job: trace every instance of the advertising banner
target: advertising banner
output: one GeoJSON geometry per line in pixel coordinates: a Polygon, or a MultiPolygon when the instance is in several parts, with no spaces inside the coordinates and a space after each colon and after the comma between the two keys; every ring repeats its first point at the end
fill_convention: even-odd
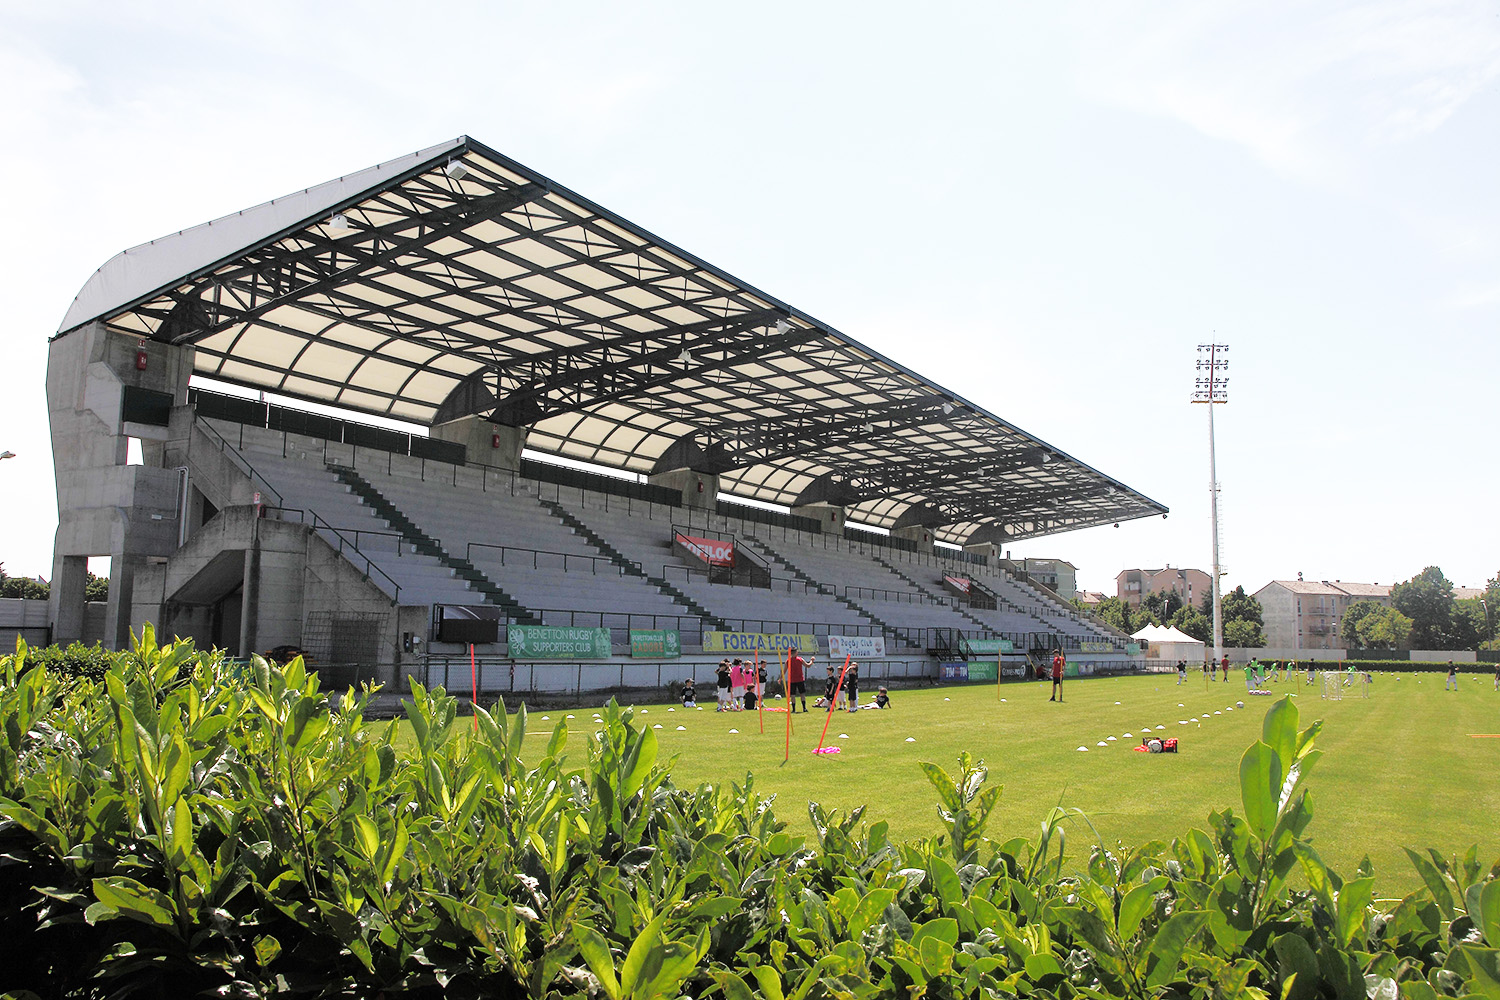
{"type": "Polygon", "coordinates": [[[709,539],[677,533],[675,540],[711,565],[731,566],[735,564],[733,542],[726,540],[709,539]]]}
{"type": "Polygon", "coordinates": [[[1007,639],[960,639],[961,649],[971,655],[993,655],[999,653],[1014,653],[1013,642],[1007,639]]]}
{"type": "Polygon", "coordinates": [[[947,681],[965,681],[970,679],[969,666],[966,662],[945,662],[940,664],[940,679],[947,681]]]}
{"type": "Polygon", "coordinates": [[[523,625],[513,624],[508,627],[508,651],[510,657],[522,659],[585,658],[608,658],[611,654],[610,630],[604,628],[564,627],[523,625]]]}
{"type": "Polygon", "coordinates": [[[969,593],[971,589],[971,581],[969,578],[957,577],[945,574],[944,580],[957,589],[965,593],[969,593]]]}
{"type": "Polygon", "coordinates": [[[1127,655],[1134,656],[1139,655],[1141,651],[1141,646],[1137,643],[1129,643],[1125,648],[1127,655]]]}
{"type": "Polygon", "coordinates": [[[983,680],[994,681],[998,679],[997,674],[998,666],[995,661],[976,661],[968,663],[967,678],[972,681],[979,681],[983,680]]]}
{"type": "Polygon", "coordinates": [[[764,656],[772,656],[786,650],[795,649],[801,652],[817,654],[818,648],[816,635],[766,634],[713,631],[705,631],[703,635],[703,651],[709,653],[754,654],[757,650],[764,656]]]}
{"type": "Polygon", "coordinates": [[[1082,652],[1095,653],[1107,653],[1115,651],[1115,645],[1109,641],[1089,640],[1084,640],[1080,642],[1080,648],[1082,652]]]}
{"type": "Polygon", "coordinates": [[[680,657],[680,633],[676,630],[637,630],[631,629],[630,633],[631,657],[676,658],[680,657]]]}
{"type": "Polygon", "coordinates": [[[849,656],[857,660],[886,657],[886,650],[883,636],[846,636],[829,634],[828,639],[829,653],[834,659],[849,656]]]}

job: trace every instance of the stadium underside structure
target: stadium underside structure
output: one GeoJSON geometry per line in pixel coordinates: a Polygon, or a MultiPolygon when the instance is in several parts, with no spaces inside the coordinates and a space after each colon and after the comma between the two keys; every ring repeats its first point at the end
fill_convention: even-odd
{"type": "MultiPolygon", "coordinates": [[[[48,376],[60,512],[53,609],[60,638],[74,630],[68,595],[91,554],[115,557],[107,640],[120,645],[137,604],[132,577],[195,545],[216,514],[247,500],[286,499],[228,439],[251,427],[252,451],[280,432],[285,454],[289,442],[330,444],[391,456],[427,465],[448,464],[454,489],[465,471],[523,473],[522,449],[638,475],[641,487],[670,491],[681,508],[711,512],[738,499],[768,502],[838,538],[861,524],[890,531],[890,545],[955,544],[982,556],[1009,541],[1162,513],[1165,507],[828,326],[471,139],[463,137],[125,251],[106,263],[79,292],[53,341],[48,376]],[[292,403],[252,411],[189,387],[194,377],[271,393],[292,403]],[[427,433],[399,434],[360,423],[362,413],[416,424],[427,433]],[[297,401],[337,407],[338,419],[297,410],[297,401]],[[125,465],[128,439],[141,440],[144,465],[125,465]]],[[[263,649],[258,573],[245,558],[238,574],[239,610],[214,609],[215,635],[233,633],[263,649]]],[[[231,558],[206,558],[204,594],[222,590],[235,576],[231,558]]],[[[362,544],[333,543],[344,563],[375,563],[362,544]]]]}

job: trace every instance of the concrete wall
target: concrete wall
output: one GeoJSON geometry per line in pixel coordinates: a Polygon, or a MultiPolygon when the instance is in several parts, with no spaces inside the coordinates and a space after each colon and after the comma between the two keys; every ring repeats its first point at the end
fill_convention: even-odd
{"type": "Polygon", "coordinates": [[[1268,645],[1279,649],[1296,650],[1298,646],[1298,618],[1296,608],[1296,595],[1275,583],[1263,588],[1253,596],[1261,603],[1263,615],[1263,629],[1268,645]]]}

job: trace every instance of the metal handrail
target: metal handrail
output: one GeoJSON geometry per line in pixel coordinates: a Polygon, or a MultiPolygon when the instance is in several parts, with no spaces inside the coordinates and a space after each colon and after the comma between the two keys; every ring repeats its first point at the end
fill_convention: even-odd
{"type": "Polygon", "coordinates": [[[349,541],[343,533],[344,529],[337,528],[318,515],[316,511],[310,509],[306,512],[311,514],[313,520],[310,526],[314,530],[324,529],[332,532],[340,540],[337,550],[341,555],[346,553],[345,545],[347,541],[350,549],[364,561],[366,579],[370,576],[372,570],[386,580],[393,589],[392,599],[394,603],[399,604],[400,585],[391,576],[359,549],[357,541],[349,541]]]}
{"type": "Polygon", "coordinates": [[[281,508],[284,504],[284,496],[272,486],[226,439],[203,418],[195,416],[195,425],[206,431],[218,444],[220,452],[228,456],[254,481],[258,480],[263,488],[275,498],[275,506],[281,508]]]}
{"type": "Polygon", "coordinates": [[[857,586],[844,586],[843,591],[845,597],[866,597],[873,600],[882,600],[918,604],[932,604],[952,607],[957,603],[949,598],[943,598],[932,595],[878,588],[872,588],[857,586]]]}
{"type": "Polygon", "coordinates": [[[611,568],[615,569],[620,576],[624,576],[624,569],[607,556],[594,556],[509,546],[493,543],[471,542],[466,544],[465,558],[472,563],[472,555],[474,547],[497,550],[501,553],[500,565],[507,565],[505,558],[507,552],[521,553],[530,555],[533,569],[540,569],[538,556],[558,556],[563,559],[563,572],[569,571],[568,560],[588,561],[592,575],[597,575],[597,564],[602,563],[611,568]]]}

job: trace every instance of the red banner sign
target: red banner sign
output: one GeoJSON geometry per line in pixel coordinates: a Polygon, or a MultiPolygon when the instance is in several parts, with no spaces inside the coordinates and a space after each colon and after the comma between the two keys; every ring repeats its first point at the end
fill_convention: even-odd
{"type": "Polygon", "coordinates": [[[964,593],[969,593],[971,588],[971,582],[969,578],[956,577],[945,574],[945,581],[964,593]]]}
{"type": "Polygon", "coordinates": [[[734,566],[734,547],[731,541],[702,538],[678,533],[675,540],[710,565],[727,566],[734,566]]]}

